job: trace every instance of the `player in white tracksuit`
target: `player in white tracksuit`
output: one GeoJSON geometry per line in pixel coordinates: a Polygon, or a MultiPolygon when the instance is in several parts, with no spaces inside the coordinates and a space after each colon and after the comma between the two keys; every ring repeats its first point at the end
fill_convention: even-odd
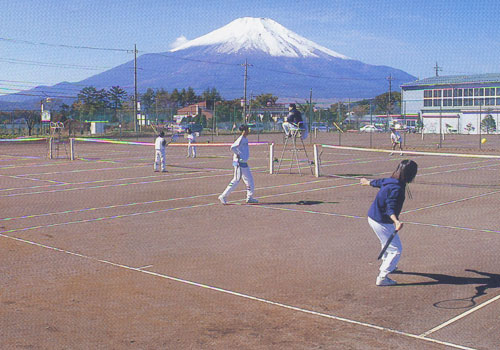
{"type": "Polygon", "coordinates": [[[253,198],[254,190],[254,182],[253,177],[247,162],[249,158],[249,149],[247,136],[249,133],[249,129],[247,125],[241,125],[239,128],[241,135],[231,146],[231,151],[234,153],[233,158],[234,174],[233,178],[222,194],[218,197],[222,204],[227,204],[227,197],[239,183],[242,178],[246,186],[247,194],[246,203],[258,203],[257,199],[253,198]]]}
{"type": "Polygon", "coordinates": [[[166,135],[165,134],[162,130],[157,138],[156,137],[155,144],[155,154],[154,171],[157,172],[159,171],[159,165],[161,162],[161,170],[162,172],[166,172],[166,145],[167,143],[164,137],[166,135]]]}
{"type": "Polygon", "coordinates": [[[189,127],[186,131],[187,132],[188,146],[188,151],[187,156],[188,158],[192,156],[194,158],[196,158],[196,146],[194,145],[196,141],[195,135],[189,127]]]}

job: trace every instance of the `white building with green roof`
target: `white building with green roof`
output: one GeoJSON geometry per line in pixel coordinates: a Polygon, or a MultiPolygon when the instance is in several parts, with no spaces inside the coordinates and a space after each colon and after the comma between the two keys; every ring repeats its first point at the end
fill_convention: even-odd
{"type": "Polygon", "coordinates": [[[483,125],[481,133],[491,132],[493,123],[498,131],[499,127],[500,97],[500,74],[481,74],[477,75],[438,76],[419,80],[401,85],[402,113],[418,113],[422,121],[425,133],[446,133],[451,132],[479,134],[479,125],[483,125]],[[485,129],[488,123],[488,130],[485,129]]]}

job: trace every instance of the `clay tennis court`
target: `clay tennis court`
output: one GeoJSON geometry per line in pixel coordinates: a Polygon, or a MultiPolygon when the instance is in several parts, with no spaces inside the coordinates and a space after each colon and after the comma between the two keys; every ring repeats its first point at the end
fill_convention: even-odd
{"type": "MultiPolygon", "coordinates": [[[[366,213],[377,190],[360,186],[358,177],[388,177],[403,157],[344,150],[329,150],[322,153],[322,177],[311,176],[306,163],[300,177],[295,168],[290,175],[287,166],[278,174],[269,175],[269,147],[252,146],[250,163],[256,186],[257,205],[246,205],[244,184],[229,196],[230,205],[222,206],[217,199],[232,177],[231,156],[227,147],[198,148],[198,159],[187,159],[185,148],[167,148],[167,173],[152,172],[153,150],[143,146],[82,143],[77,145],[78,160],[47,159],[46,143],[35,142],[21,145],[0,144],[0,249],[0,340],[4,349],[437,349],[496,349],[500,341],[500,266],[498,262],[500,189],[500,161],[493,159],[413,156],[420,168],[415,183],[411,185],[412,199],[407,199],[400,219],[406,224],[401,233],[403,252],[398,273],[390,275],[399,285],[377,288],[379,242],[366,221],[366,213]]],[[[276,142],[275,157],[281,152],[281,135],[261,136],[259,140],[276,142]]],[[[232,142],[233,136],[217,138],[217,142],[232,142]]],[[[343,135],[345,144],[356,144],[348,137],[360,137],[343,135]]],[[[336,135],[320,142],[335,144],[336,135]]]]}

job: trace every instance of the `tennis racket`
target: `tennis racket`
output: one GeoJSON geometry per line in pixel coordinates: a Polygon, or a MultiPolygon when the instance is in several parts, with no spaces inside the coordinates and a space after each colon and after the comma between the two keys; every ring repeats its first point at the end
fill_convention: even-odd
{"type": "Polygon", "coordinates": [[[173,142],[176,142],[179,137],[179,136],[180,135],[176,134],[173,133],[170,140],[167,142],[165,146],[166,146],[173,142]]]}
{"type": "Polygon", "coordinates": [[[378,256],[377,260],[380,260],[388,248],[390,244],[398,232],[399,231],[395,230],[394,231],[389,238],[385,244],[383,248],[378,256]]]}

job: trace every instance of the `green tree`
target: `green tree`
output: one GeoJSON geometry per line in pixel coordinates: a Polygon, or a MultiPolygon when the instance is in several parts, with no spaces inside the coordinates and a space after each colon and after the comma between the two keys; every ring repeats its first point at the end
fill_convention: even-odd
{"type": "Polygon", "coordinates": [[[189,87],[185,92],[185,94],[184,99],[185,103],[189,105],[195,103],[196,101],[197,103],[198,97],[194,91],[195,90],[191,87],[189,87]]]}
{"type": "Polygon", "coordinates": [[[207,108],[212,109],[213,109],[213,105],[215,101],[221,101],[222,99],[221,95],[220,94],[215,87],[211,89],[207,88],[202,94],[202,100],[206,101],[207,103],[207,108]]]}
{"type": "Polygon", "coordinates": [[[488,134],[491,132],[495,132],[497,127],[496,124],[496,123],[492,115],[487,115],[481,122],[481,130],[486,132],[488,134]]]}
{"type": "Polygon", "coordinates": [[[275,105],[278,99],[278,97],[270,93],[266,93],[256,96],[254,101],[253,102],[254,105],[258,107],[265,107],[269,105],[275,105]]]}
{"type": "Polygon", "coordinates": [[[115,121],[119,121],[118,115],[118,111],[122,109],[123,108],[123,104],[127,98],[127,93],[123,89],[118,86],[112,86],[109,91],[109,101],[111,108],[113,111],[113,117],[112,121],[117,122],[115,121]]]}
{"type": "Polygon", "coordinates": [[[170,95],[170,101],[176,104],[177,105],[181,105],[182,101],[182,97],[177,88],[175,88],[170,95]]]}
{"type": "Polygon", "coordinates": [[[146,114],[151,114],[154,109],[156,96],[156,92],[152,89],[148,88],[146,92],[140,96],[141,106],[141,112],[145,113],[146,114]]]}
{"type": "Polygon", "coordinates": [[[389,92],[384,93],[375,97],[375,113],[382,114],[390,114],[399,113],[400,109],[401,101],[401,92],[390,92],[390,102],[389,99],[389,92]]]}
{"type": "Polygon", "coordinates": [[[26,121],[28,129],[28,135],[32,137],[32,131],[35,125],[41,123],[41,116],[40,111],[26,110],[17,110],[15,111],[14,112],[14,117],[15,119],[24,118],[26,121]]]}
{"type": "Polygon", "coordinates": [[[77,95],[78,101],[77,99],[78,104],[77,105],[81,118],[92,117],[105,114],[107,108],[109,104],[109,100],[108,93],[104,89],[98,90],[95,87],[92,86],[83,88],[77,95]]]}

